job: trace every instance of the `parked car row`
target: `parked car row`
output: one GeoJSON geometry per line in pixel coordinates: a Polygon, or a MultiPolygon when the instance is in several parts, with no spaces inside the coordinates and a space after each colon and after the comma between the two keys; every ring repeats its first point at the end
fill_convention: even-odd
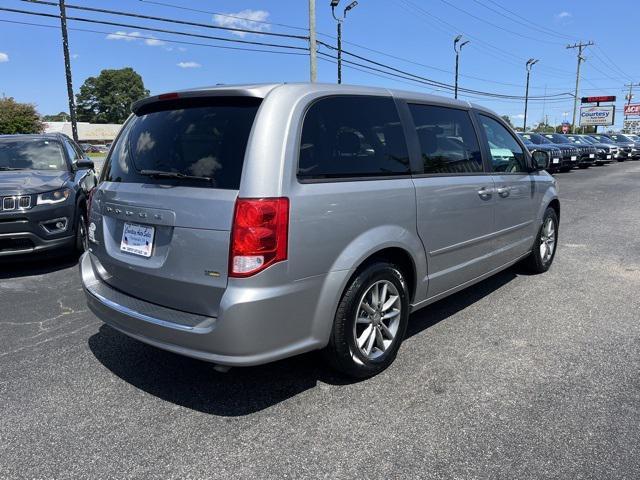
{"type": "Polygon", "coordinates": [[[526,132],[518,134],[530,151],[540,150],[549,152],[552,157],[548,171],[552,173],[569,171],[573,168],[588,168],[594,164],[599,165],[615,161],[636,160],[640,159],[640,137],[627,134],[567,134],[526,132]]]}

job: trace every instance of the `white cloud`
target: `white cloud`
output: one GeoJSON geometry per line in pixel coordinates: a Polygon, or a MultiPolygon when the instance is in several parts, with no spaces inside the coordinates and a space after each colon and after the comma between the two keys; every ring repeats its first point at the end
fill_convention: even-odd
{"type": "MultiPolygon", "coordinates": [[[[269,16],[269,12],[262,10],[254,10],[246,9],[236,13],[231,13],[217,14],[213,16],[213,20],[216,25],[225,27],[247,29],[259,31],[265,31],[269,30],[269,25],[260,22],[266,21],[269,16]]],[[[241,37],[247,36],[247,32],[230,32],[241,37]]]]}
{"type": "Polygon", "coordinates": [[[145,45],[154,47],[159,46],[163,46],[167,43],[152,36],[143,36],[140,32],[134,31],[130,32],[122,31],[117,31],[107,35],[106,38],[108,40],[122,40],[126,42],[138,41],[142,41],[145,45]]]}
{"type": "Polygon", "coordinates": [[[159,40],[155,38],[148,38],[144,40],[144,43],[149,46],[161,46],[166,44],[166,42],[159,40]]]}
{"type": "Polygon", "coordinates": [[[1,52],[0,53],[0,63],[7,62],[9,61],[9,57],[8,54],[1,52]]]}
{"type": "Polygon", "coordinates": [[[140,32],[132,32],[128,33],[124,31],[117,31],[114,33],[108,34],[106,37],[107,40],[122,40],[128,42],[136,40],[141,36],[140,32]]]}
{"type": "Polygon", "coordinates": [[[517,114],[512,116],[514,117],[512,118],[519,119],[524,119],[524,114],[517,114]]]}
{"type": "Polygon", "coordinates": [[[567,11],[562,11],[554,16],[554,20],[559,23],[568,23],[573,15],[569,12],[567,11]]]}
{"type": "Polygon", "coordinates": [[[185,61],[177,63],[177,65],[181,68],[200,68],[201,66],[202,65],[194,61],[189,61],[183,62],[185,61]]]}
{"type": "Polygon", "coordinates": [[[75,54],[75,53],[71,55],[72,60],[73,59],[77,59],[79,56],[79,54],[75,54]]]}

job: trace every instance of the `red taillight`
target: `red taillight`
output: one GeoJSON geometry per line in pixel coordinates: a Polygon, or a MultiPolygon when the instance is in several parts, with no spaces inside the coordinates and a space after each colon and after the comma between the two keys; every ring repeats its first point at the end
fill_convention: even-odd
{"type": "Polygon", "coordinates": [[[275,198],[247,199],[239,198],[236,202],[231,237],[229,272],[229,277],[247,277],[255,274],[275,263],[287,259],[287,248],[289,205],[289,198],[275,198]]]}

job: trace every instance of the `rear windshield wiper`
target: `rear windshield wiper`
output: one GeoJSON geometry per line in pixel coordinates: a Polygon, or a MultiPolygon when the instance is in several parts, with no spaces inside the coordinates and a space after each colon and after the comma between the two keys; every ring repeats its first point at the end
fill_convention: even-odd
{"type": "Polygon", "coordinates": [[[24,170],[24,168],[13,167],[5,166],[0,166],[0,171],[9,171],[20,170],[24,170]]]}
{"type": "Polygon", "coordinates": [[[202,176],[197,176],[187,175],[179,172],[175,172],[158,170],[149,170],[145,169],[138,172],[142,175],[151,177],[162,178],[171,178],[187,180],[196,180],[205,181],[213,183],[214,179],[210,177],[202,176]]]}

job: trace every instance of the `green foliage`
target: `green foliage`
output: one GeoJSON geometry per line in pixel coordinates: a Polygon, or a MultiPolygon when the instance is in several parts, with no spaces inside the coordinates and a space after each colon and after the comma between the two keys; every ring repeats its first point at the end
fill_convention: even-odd
{"type": "Polygon", "coordinates": [[[501,117],[511,128],[515,128],[513,124],[509,115],[502,115],[501,117]]]}
{"type": "Polygon", "coordinates": [[[130,104],[149,95],[149,91],[145,89],[141,76],[128,66],[122,69],[103,69],[97,77],[89,77],[80,88],[80,93],[76,96],[78,119],[80,121],[95,123],[123,123],[130,114],[130,104]]]}
{"type": "Polygon", "coordinates": [[[44,130],[44,126],[34,105],[16,102],[11,96],[7,98],[0,98],[0,134],[23,134],[40,133],[44,130]]]}
{"type": "Polygon", "coordinates": [[[70,115],[65,112],[61,112],[55,115],[44,115],[42,119],[43,121],[48,122],[57,122],[70,121],[70,115]]]}

